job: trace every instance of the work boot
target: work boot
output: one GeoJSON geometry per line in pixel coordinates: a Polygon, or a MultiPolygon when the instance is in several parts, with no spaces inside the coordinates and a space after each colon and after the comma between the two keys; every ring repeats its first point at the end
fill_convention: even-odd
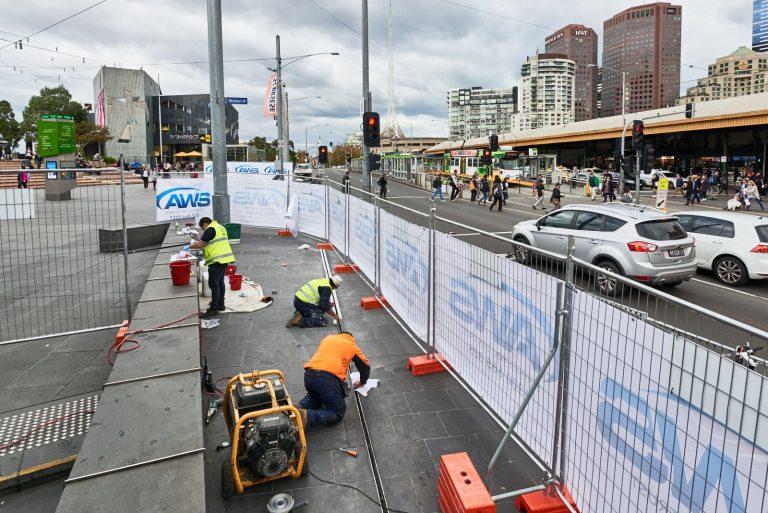
{"type": "Polygon", "coordinates": [[[300,312],[296,311],[293,316],[286,324],[286,328],[294,327],[295,326],[299,326],[301,321],[301,316],[300,312]]]}
{"type": "Polygon", "coordinates": [[[218,309],[210,308],[204,312],[200,314],[200,318],[204,319],[212,317],[217,315],[219,313],[218,309]]]}
{"type": "Polygon", "coordinates": [[[302,426],[305,430],[307,428],[308,414],[306,409],[301,408],[297,408],[301,419],[302,426]]]}

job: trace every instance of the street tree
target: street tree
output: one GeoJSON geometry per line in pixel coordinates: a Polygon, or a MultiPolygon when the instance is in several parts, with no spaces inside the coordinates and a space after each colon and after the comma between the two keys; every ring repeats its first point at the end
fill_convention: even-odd
{"type": "Polygon", "coordinates": [[[78,150],[85,155],[86,153],[85,149],[90,145],[97,145],[97,151],[103,156],[102,145],[113,138],[109,132],[107,127],[100,128],[95,124],[86,120],[76,124],[76,135],[78,150]]]}
{"type": "Polygon", "coordinates": [[[20,126],[22,134],[31,141],[37,140],[37,132],[34,127],[39,119],[44,115],[64,115],[73,117],[76,124],[87,120],[87,112],[80,103],[72,100],[71,93],[62,85],[53,88],[45,87],[41,89],[39,94],[31,97],[23,112],[23,120],[20,126]]]}
{"type": "MultiPolygon", "coordinates": [[[[15,118],[15,114],[9,102],[5,100],[0,100],[0,140],[5,141],[11,149],[15,148],[21,138],[21,131],[19,122],[15,118]]],[[[5,143],[0,143],[0,146],[5,145],[5,143]]]]}

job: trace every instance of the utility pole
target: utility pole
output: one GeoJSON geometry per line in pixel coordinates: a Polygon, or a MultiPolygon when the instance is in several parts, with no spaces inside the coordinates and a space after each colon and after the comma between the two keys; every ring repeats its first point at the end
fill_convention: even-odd
{"type": "MultiPolygon", "coordinates": [[[[277,84],[276,88],[277,92],[277,110],[278,132],[278,140],[280,145],[284,146],[283,108],[282,79],[282,64],[280,52],[280,36],[276,34],[276,62],[277,84]]],[[[284,153],[283,148],[278,148],[279,161],[280,165],[280,173],[284,178],[284,153]]]]}
{"type": "MultiPolygon", "coordinates": [[[[363,62],[362,66],[363,82],[363,103],[365,112],[370,112],[372,109],[370,98],[369,83],[369,60],[368,37],[368,4],[367,0],[362,0],[362,54],[363,62]]],[[[369,158],[370,154],[370,149],[365,143],[365,135],[363,139],[361,159],[363,175],[363,189],[370,194],[371,191],[371,182],[369,158]]]]}
{"type": "Polygon", "coordinates": [[[221,0],[208,0],[207,5],[209,66],[210,83],[211,127],[214,195],[212,203],[214,219],[223,224],[229,223],[230,219],[229,197],[227,190],[226,143],[225,110],[222,30],[221,9],[221,0]]]}

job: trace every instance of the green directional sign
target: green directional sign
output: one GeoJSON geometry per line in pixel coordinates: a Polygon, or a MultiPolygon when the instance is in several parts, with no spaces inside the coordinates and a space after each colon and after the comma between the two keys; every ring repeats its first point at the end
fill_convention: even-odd
{"type": "Polygon", "coordinates": [[[74,120],[68,116],[43,116],[37,121],[38,139],[38,152],[41,157],[48,157],[63,154],[74,153],[76,150],[76,138],[74,120]]]}
{"type": "Polygon", "coordinates": [[[76,144],[75,127],[74,122],[58,121],[58,136],[59,154],[75,153],[76,149],[76,144]]]}

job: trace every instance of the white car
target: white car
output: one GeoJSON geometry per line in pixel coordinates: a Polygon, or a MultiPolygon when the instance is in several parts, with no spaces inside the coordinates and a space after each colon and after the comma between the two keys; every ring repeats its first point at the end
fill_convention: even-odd
{"type": "Polygon", "coordinates": [[[768,217],[758,216],[735,212],[714,212],[686,211],[675,214],[681,225],[696,239],[696,255],[699,268],[711,269],[719,281],[729,286],[740,286],[745,284],[751,279],[755,280],[768,278],[768,217]]]}
{"type": "Polygon", "coordinates": [[[649,172],[641,171],[640,176],[640,187],[650,187],[652,184],[653,175],[656,174],[666,177],[669,181],[670,189],[675,189],[675,182],[676,178],[674,173],[667,171],[656,169],[654,169],[649,172]]]}

